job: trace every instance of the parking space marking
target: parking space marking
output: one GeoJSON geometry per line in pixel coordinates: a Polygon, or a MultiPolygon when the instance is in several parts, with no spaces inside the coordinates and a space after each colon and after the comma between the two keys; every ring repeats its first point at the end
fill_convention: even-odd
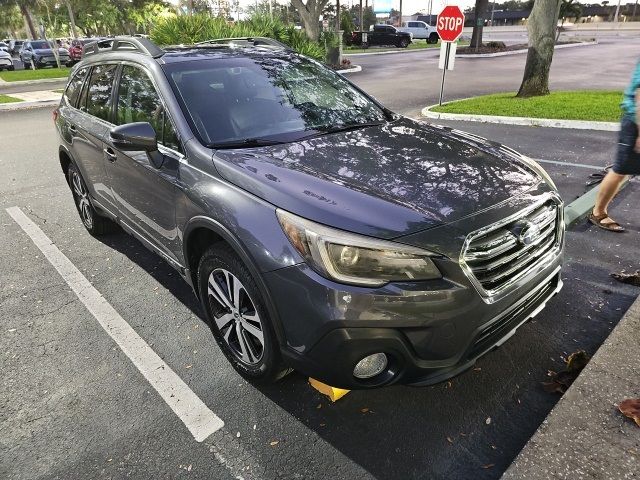
{"type": "Polygon", "coordinates": [[[5,210],[30,238],[62,277],[79,299],[121,349],[185,425],[197,442],[201,442],[224,426],[224,422],[209,409],[204,403],[172,369],[166,364],[105,299],[102,295],[55,245],[37,225],[29,219],[19,207],[10,207],[5,210]]]}
{"type": "Polygon", "coordinates": [[[604,166],[599,166],[587,164],[574,163],[570,162],[565,162],[552,160],[548,160],[535,158],[533,160],[537,162],[544,163],[552,164],[571,167],[575,167],[589,169],[600,170],[604,170],[604,166]]]}

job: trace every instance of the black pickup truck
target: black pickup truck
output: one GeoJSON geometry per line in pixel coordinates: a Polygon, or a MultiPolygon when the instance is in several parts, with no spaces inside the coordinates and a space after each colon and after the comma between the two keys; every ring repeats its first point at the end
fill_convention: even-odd
{"type": "Polygon", "coordinates": [[[412,41],[412,37],[411,33],[398,31],[394,26],[388,25],[374,25],[371,31],[366,32],[358,31],[352,32],[350,36],[346,36],[345,41],[347,45],[361,46],[363,48],[367,48],[370,46],[394,46],[402,48],[406,48],[412,41]]]}

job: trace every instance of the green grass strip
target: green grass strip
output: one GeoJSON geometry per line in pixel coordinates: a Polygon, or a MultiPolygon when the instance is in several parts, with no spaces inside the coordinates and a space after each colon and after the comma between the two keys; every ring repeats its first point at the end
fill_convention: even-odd
{"type": "MultiPolygon", "coordinates": [[[[360,53],[386,52],[391,51],[397,51],[418,50],[436,48],[440,48],[440,43],[436,44],[428,44],[423,40],[414,40],[407,48],[387,47],[371,47],[367,49],[364,49],[356,47],[349,47],[347,46],[343,47],[343,53],[347,54],[360,53]]],[[[466,42],[459,42],[457,46],[466,46],[470,43],[466,42]]]]}
{"type": "Polygon", "coordinates": [[[621,115],[620,104],[622,97],[622,91],[558,91],[546,96],[523,98],[517,98],[514,93],[504,93],[481,96],[465,100],[448,103],[431,110],[435,112],[467,114],[540,118],[614,122],[619,121],[621,115]]]}
{"type": "Polygon", "coordinates": [[[4,71],[0,72],[0,78],[6,82],[10,82],[30,80],[35,80],[55,78],[66,78],[69,74],[70,68],[65,67],[61,68],[49,68],[34,70],[29,69],[10,71],[4,71]]]}
{"type": "Polygon", "coordinates": [[[6,95],[0,94],[0,104],[11,103],[21,102],[22,100],[17,98],[6,95]]]}

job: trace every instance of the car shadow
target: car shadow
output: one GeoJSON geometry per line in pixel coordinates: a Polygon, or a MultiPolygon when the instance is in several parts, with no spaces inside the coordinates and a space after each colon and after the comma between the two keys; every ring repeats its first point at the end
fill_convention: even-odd
{"type": "MultiPolygon", "coordinates": [[[[573,302],[574,298],[586,298],[585,285],[570,283],[540,315],[521,327],[516,335],[501,347],[487,354],[471,369],[447,382],[429,387],[396,386],[366,391],[352,391],[334,404],[312,388],[304,376],[295,371],[273,385],[255,387],[264,395],[316,433],[335,448],[378,478],[401,479],[499,478],[541,423],[560,397],[545,392],[540,386],[549,371],[563,368],[563,357],[580,347],[593,354],[633,300],[632,290],[622,286],[616,295],[602,293],[600,283],[589,285],[591,297],[604,303],[598,315],[593,315],[589,302],[573,302]]],[[[99,238],[102,242],[124,255],[144,270],[204,322],[204,317],[193,291],[172,268],[134,238],[122,232],[99,238]]],[[[565,278],[587,275],[611,283],[605,268],[576,263],[565,274],[565,278]]]]}

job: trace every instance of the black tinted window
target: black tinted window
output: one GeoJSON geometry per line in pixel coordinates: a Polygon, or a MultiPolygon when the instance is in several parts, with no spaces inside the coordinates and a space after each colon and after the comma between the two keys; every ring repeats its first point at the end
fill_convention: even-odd
{"type": "Polygon", "coordinates": [[[249,139],[268,137],[278,141],[302,136],[309,131],[326,131],[338,127],[366,122],[383,122],[386,118],[384,112],[372,101],[353,87],[339,75],[317,64],[296,55],[277,57],[257,55],[236,58],[183,62],[166,65],[169,76],[183,103],[185,115],[191,117],[194,127],[205,144],[215,145],[249,139]]]}
{"type": "Polygon", "coordinates": [[[86,111],[90,114],[105,120],[109,120],[109,116],[112,92],[117,65],[101,65],[93,68],[89,84],[86,107],[86,111]]]}
{"type": "Polygon", "coordinates": [[[165,111],[159,96],[149,76],[141,69],[130,66],[124,66],[122,70],[117,105],[116,117],[118,125],[137,122],[149,122],[156,131],[158,142],[180,152],[179,142],[174,129],[165,111]]]}
{"type": "Polygon", "coordinates": [[[67,86],[64,93],[64,97],[67,103],[72,106],[76,106],[79,95],[82,88],[83,82],[87,72],[88,68],[83,68],[76,73],[67,86]]]}

